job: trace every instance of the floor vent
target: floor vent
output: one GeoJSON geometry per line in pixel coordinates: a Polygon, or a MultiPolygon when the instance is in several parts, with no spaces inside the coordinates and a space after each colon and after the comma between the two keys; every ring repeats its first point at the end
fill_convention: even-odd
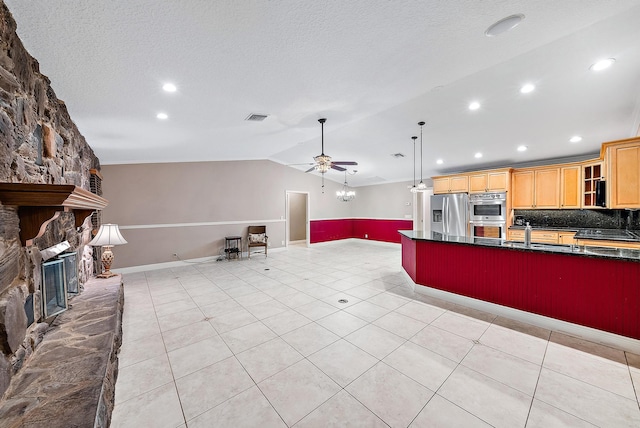
{"type": "Polygon", "coordinates": [[[249,115],[245,120],[250,121],[261,121],[265,120],[268,116],[269,115],[261,114],[257,114],[253,113],[249,115]]]}

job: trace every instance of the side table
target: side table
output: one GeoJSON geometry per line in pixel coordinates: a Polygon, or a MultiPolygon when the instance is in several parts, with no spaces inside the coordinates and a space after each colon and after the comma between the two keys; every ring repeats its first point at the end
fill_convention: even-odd
{"type": "Polygon", "coordinates": [[[225,249],[224,249],[226,256],[227,260],[231,260],[234,255],[237,258],[242,258],[242,253],[241,248],[242,240],[241,236],[226,236],[225,239],[225,249]]]}

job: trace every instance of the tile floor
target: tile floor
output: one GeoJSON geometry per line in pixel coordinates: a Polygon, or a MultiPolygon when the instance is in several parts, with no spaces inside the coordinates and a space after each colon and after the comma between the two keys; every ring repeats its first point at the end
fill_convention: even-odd
{"type": "Polygon", "coordinates": [[[203,263],[177,268],[125,275],[125,301],[123,335],[112,427],[386,427],[640,427],[640,356],[413,293],[402,273],[399,246],[348,240],[310,247],[296,247],[247,260],[203,263]]]}

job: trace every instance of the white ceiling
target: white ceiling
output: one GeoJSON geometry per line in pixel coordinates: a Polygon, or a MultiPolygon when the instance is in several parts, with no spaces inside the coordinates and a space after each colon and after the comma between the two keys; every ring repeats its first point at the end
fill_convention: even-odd
{"type": "MultiPolygon", "coordinates": [[[[424,176],[597,152],[602,142],[637,135],[640,118],[640,0],[348,0],[194,0],[172,1],[144,0],[4,0],[18,22],[18,34],[69,109],[71,115],[103,164],[216,160],[269,159],[285,164],[311,162],[320,151],[320,117],[325,117],[325,153],[337,160],[358,160],[358,174],[348,178],[351,185],[413,180],[412,135],[420,134],[417,122],[424,119],[424,176]],[[515,12],[525,14],[525,20],[512,31],[490,38],[483,35],[488,25],[515,12]],[[598,73],[588,70],[597,59],[616,57],[615,66],[598,73]],[[525,81],[537,84],[535,92],[524,96],[518,90],[525,81]],[[250,113],[270,114],[264,122],[244,121],[250,113]],[[163,82],[174,82],[179,90],[171,95],[161,90],[163,82]],[[466,106],[474,99],[482,103],[481,109],[472,113],[466,106]],[[574,145],[567,140],[578,133],[584,140],[574,145]],[[162,122],[154,116],[163,110],[170,118],[162,122]],[[530,148],[522,154],[515,149],[522,143],[530,148]],[[408,156],[399,160],[390,156],[398,151],[408,156]],[[473,157],[478,150],[485,155],[481,160],[473,157]]],[[[341,173],[331,170],[326,177],[341,182],[341,173]]]]}

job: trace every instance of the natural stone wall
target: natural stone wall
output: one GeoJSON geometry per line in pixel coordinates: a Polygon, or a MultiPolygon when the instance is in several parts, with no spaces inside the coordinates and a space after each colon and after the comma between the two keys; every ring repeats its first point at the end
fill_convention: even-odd
{"type": "MultiPolygon", "coordinates": [[[[90,169],[100,170],[99,161],[71,119],[64,102],[57,98],[48,78],[40,73],[38,63],[25,49],[16,32],[16,24],[4,2],[0,0],[0,182],[54,184],[71,184],[90,190],[90,169]]],[[[73,214],[66,213],[50,224],[45,235],[29,248],[22,247],[19,235],[19,223],[17,207],[2,205],[0,200],[0,398],[7,388],[11,377],[15,375],[32,353],[47,327],[46,323],[39,323],[41,316],[41,299],[39,291],[41,281],[40,264],[42,260],[39,250],[67,239],[80,257],[89,257],[80,261],[79,279],[83,283],[92,273],[91,249],[85,246],[90,234],[88,221],[78,232],[75,228],[73,214]],[[24,306],[28,294],[33,294],[35,323],[27,328],[24,306]]]]}

